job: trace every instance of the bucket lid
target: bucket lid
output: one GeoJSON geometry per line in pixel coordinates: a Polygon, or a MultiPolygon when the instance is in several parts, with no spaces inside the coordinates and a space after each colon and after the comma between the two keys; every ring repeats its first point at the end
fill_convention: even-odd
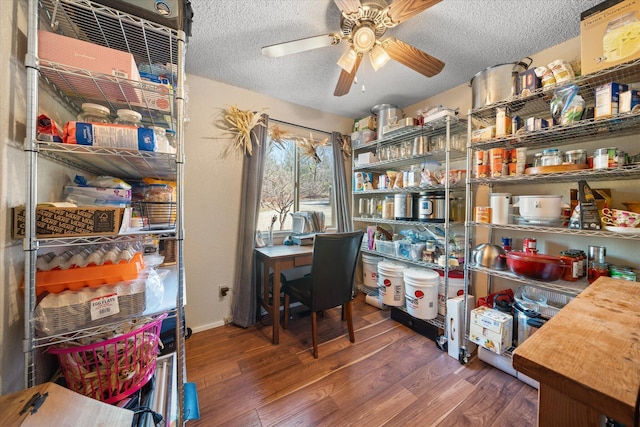
{"type": "Polygon", "coordinates": [[[378,263],[378,268],[379,270],[391,273],[398,273],[404,271],[406,268],[406,266],[401,264],[397,264],[389,261],[382,261],[378,263]]]}
{"type": "MultiPolygon", "coordinates": [[[[464,271],[460,270],[449,270],[448,275],[449,278],[462,279],[464,278],[464,271]]],[[[438,270],[438,272],[439,276],[444,277],[444,271],[442,270],[438,270]]]]}
{"type": "Polygon", "coordinates": [[[413,268],[404,270],[404,278],[409,280],[413,282],[437,282],[439,276],[437,272],[433,270],[421,268],[413,268]]]}
{"type": "Polygon", "coordinates": [[[363,261],[378,262],[382,261],[383,259],[383,257],[379,256],[364,254],[363,252],[362,257],[363,261]]]}

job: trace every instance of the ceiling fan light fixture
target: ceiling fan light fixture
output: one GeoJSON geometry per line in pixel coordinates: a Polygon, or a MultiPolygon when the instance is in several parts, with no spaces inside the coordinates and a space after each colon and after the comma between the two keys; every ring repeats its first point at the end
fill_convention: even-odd
{"type": "Polygon", "coordinates": [[[369,53],[369,58],[372,66],[375,71],[377,71],[385,65],[391,58],[382,47],[378,44],[376,44],[369,53]]]}
{"type": "Polygon", "coordinates": [[[340,58],[337,63],[343,70],[350,74],[353,69],[358,55],[354,48],[349,48],[340,58]]]}
{"type": "Polygon", "coordinates": [[[369,26],[363,25],[354,32],[352,40],[353,46],[356,52],[360,53],[364,53],[370,51],[374,47],[376,40],[376,35],[374,30],[369,26]]]}

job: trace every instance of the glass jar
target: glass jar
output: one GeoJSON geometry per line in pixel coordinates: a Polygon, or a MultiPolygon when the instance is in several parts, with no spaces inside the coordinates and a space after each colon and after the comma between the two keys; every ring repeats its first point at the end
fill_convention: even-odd
{"type": "Polygon", "coordinates": [[[465,220],[465,201],[463,197],[453,197],[450,202],[451,203],[450,208],[450,220],[456,222],[460,222],[465,220]]]}
{"type": "Polygon", "coordinates": [[[153,126],[152,128],[154,132],[155,140],[155,151],[163,153],[169,153],[169,141],[166,135],[165,128],[157,126],[153,126]]]}
{"type": "Polygon", "coordinates": [[[78,113],[77,120],[81,122],[92,123],[112,123],[110,116],[110,111],[108,107],[99,104],[89,103],[83,103],[81,107],[82,109],[81,113],[78,113]]]}
{"type": "Polygon", "coordinates": [[[541,166],[554,166],[562,164],[562,158],[560,154],[559,150],[554,148],[555,149],[547,149],[542,151],[541,162],[541,166]]]}
{"type": "Polygon", "coordinates": [[[540,152],[534,154],[534,167],[538,167],[542,166],[542,153],[540,152]]]}
{"type": "Polygon", "coordinates": [[[387,195],[389,196],[385,196],[383,203],[382,212],[382,218],[385,219],[390,219],[388,220],[394,219],[394,196],[392,195],[387,195]]]}
{"type": "Polygon", "coordinates": [[[593,283],[596,279],[602,276],[609,276],[609,264],[605,263],[594,262],[589,264],[588,268],[587,277],[589,283],[593,283]]]}
{"type": "Polygon", "coordinates": [[[165,134],[169,143],[169,151],[173,154],[177,153],[177,148],[176,131],[169,129],[165,130],[165,134]]]}
{"type": "Polygon", "coordinates": [[[142,127],[142,115],[136,111],[130,110],[121,109],[115,112],[119,116],[112,122],[118,125],[133,126],[138,127],[136,128],[142,127]]]}
{"type": "Polygon", "coordinates": [[[165,184],[151,184],[147,189],[145,195],[145,201],[150,202],[172,202],[172,188],[165,184]]]}
{"type": "Polygon", "coordinates": [[[577,281],[580,277],[580,267],[579,256],[574,251],[568,250],[560,252],[560,257],[566,266],[563,272],[562,279],[566,281],[577,281]]]}

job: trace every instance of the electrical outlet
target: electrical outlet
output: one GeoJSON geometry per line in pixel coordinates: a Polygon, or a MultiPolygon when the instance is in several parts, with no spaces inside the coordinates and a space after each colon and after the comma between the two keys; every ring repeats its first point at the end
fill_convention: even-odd
{"type": "Polygon", "coordinates": [[[223,284],[219,284],[221,285],[218,285],[219,294],[219,298],[222,299],[223,299],[227,296],[230,291],[230,288],[227,286],[223,284]]]}

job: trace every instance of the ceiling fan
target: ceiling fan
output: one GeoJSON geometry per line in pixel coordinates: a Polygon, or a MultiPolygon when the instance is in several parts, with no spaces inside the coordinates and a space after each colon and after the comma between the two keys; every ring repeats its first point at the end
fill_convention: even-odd
{"type": "Polygon", "coordinates": [[[387,30],[440,2],[442,0],[395,0],[388,4],[386,0],[333,0],[341,11],[340,32],[300,39],[263,47],[261,51],[264,56],[277,57],[338,44],[343,40],[349,41],[350,47],[339,59],[338,64],[342,69],[337,85],[334,91],[334,96],[341,96],[348,93],[353,82],[363,56],[368,53],[372,66],[376,71],[392,58],[396,61],[428,77],[438,74],[444,67],[444,62],[394,37],[381,38],[387,30]]]}

